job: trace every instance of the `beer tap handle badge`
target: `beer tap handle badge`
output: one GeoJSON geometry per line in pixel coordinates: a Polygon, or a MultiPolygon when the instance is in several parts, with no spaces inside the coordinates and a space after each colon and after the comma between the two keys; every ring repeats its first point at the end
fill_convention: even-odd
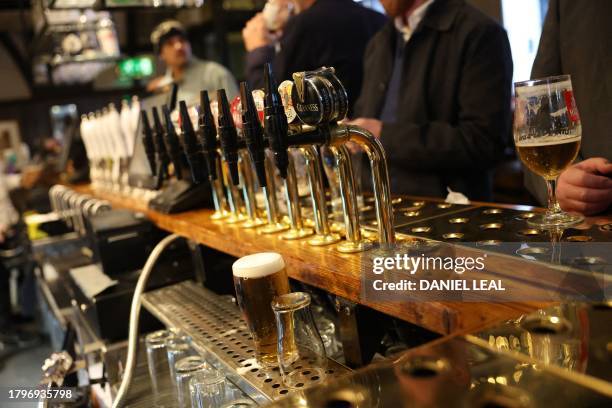
{"type": "MultiPolygon", "coordinates": [[[[291,96],[292,90],[294,85],[292,81],[286,80],[279,85],[278,89],[285,111],[287,118],[288,123],[293,123],[297,117],[297,114],[292,102],[291,96]]],[[[263,97],[262,100],[263,103],[263,97]]]]}

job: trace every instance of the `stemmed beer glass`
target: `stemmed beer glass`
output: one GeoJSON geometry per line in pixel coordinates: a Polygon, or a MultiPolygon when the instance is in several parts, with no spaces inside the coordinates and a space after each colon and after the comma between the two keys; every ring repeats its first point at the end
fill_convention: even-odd
{"type": "Polygon", "coordinates": [[[556,199],[555,190],[557,177],[575,160],[580,148],[581,136],[581,124],[572,89],[571,79],[569,75],[558,76],[515,83],[515,92],[514,139],[518,155],[527,168],[545,179],[547,186],[548,208],[545,213],[529,220],[530,225],[543,229],[561,229],[580,223],[585,218],[580,215],[563,212],[556,199]]]}

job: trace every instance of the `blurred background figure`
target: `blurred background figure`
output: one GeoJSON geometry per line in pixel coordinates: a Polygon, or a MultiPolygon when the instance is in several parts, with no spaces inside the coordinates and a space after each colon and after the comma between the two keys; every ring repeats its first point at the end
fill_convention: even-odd
{"type": "Polygon", "coordinates": [[[367,43],[382,26],[386,20],[383,15],[360,5],[351,0],[274,0],[267,3],[263,10],[248,21],[242,33],[247,52],[246,61],[246,69],[247,79],[254,88],[263,87],[263,67],[266,62],[272,62],[276,78],[280,81],[288,79],[293,72],[316,69],[322,66],[334,67],[339,78],[347,89],[351,112],[354,103],[358,97],[363,77],[363,57],[367,43]]]}
{"type": "Polygon", "coordinates": [[[190,105],[197,103],[199,99],[200,90],[208,90],[210,94],[214,95],[217,89],[225,89],[229,98],[234,98],[238,93],[237,83],[230,71],[220,64],[212,61],[200,60],[192,55],[191,45],[184,27],[177,20],[168,20],[158,25],[151,34],[151,41],[157,53],[166,66],[166,74],[154,79],[147,86],[147,90],[151,92],[157,91],[170,92],[168,103],[173,111],[178,101],[185,100],[190,105]]]}
{"type": "Polygon", "coordinates": [[[508,39],[505,30],[495,21],[462,0],[383,0],[381,2],[392,19],[371,41],[365,54],[365,76],[370,79],[364,83],[356,109],[354,124],[365,127],[381,140],[387,154],[392,193],[443,197],[447,195],[447,188],[460,192],[475,200],[489,200],[492,196],[492,169],[501,161],[510,130],[511,112],[510,108],[513,65],[508,39]]]}
{"type": "MultiPolygon", "coordinates": [[[[588,215],[600,213],[609,209],[612,202],[612,166],[609,162],[612,157],[612,149],[610,125],[612,121],[612,49],[609,42],[612,37],[612,26],[609,19],[612,14],[612,2],[603,0],[550,0],[537,54],[531,73],[533,79],[566,74],[571,75],[575,100],[581,117],[582,131],[581,147],[578,156],[578,162],[560,175],[556,191],[558,202],[564,211],[573,211],[588,215]]],[[[530,192],[536,196],[541,203],[546,203],[546,186],[542,179],[525,168],[525,183],[530,192]]]]}

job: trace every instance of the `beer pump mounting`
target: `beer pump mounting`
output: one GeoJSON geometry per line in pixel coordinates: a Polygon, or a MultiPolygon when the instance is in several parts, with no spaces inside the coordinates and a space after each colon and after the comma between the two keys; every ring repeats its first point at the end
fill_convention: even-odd
{"type": "Polygon", "coordinates": [[[264,131],[259,119],[259,115],[255,103],[252,92],[247,82],[242,82],[240,85],[242,125],[243,134],[248,152],[249,152],[259,183],[263,191],[267,214],[268,224],[261,229],[261,233],[268,234],[280,232],[289,229],[289,225],[283,222],[282,217],[279,212],[274,179],[274,169],[270,159],[266,155],[266,142],[264,138],[264,131]]]}
{"type": "Polygon", "coordinates": [[[191,176],[194,183],[199,184],[204,180],[204,159],[202,149],[194,131],[193,127],[185,101],[179,101],[179,108],[180,122],[182,133],[182,137],[181,139],[183,147],[191,173],[191,176]]]}
{"type": "Polygon", "coordinates": [[[181,174],[182,167],[180,163],[183,154],[177,134],[171,120],[168,108],[164,106],[162,107],[165,123],[165,131],[157,107],[153,107],[154,136],[153,141],[157,153],[158,171],[156,172],[157,182],[156,190],[165,187],[158,195],[149,201],[149,208],[168,214],[175,213],[197,208],[205,207],[210,205],[210,195],[207,186],[200,184],[194,184],[181,174]],[[174,162],[176,179],[171,180],[164,186],[164,181],[170,177],[167,168],[170,161],[168,149],[172,149],[172,161],[174,162]]]}
{"type": "Polygon", "coordinates": [[[229,214],[227,207],[227,203],[223,188],[221,163],[217,149],[217,132],[210,106],[208,91],[204,90],[200,93],[199,132],[204,157],[208,172],[208,177],[212,187],[213,202],[216,210],[210,219],[217,220],[227,218],[229,214]]]}
{"type": "Polygon", "coordinates": [[[295,240],[310,236],[314,234],[313,230],[304,226],[301,213],[295,168],[288,151],[288,126],[286,114],[272,72],[271,64],[267,63],[264,72],[265,88],[264,109],[265,133],[274,155],[275,163],[284,182],[288,214],[291,228],[280,237],[286,240],[295,240]]]}

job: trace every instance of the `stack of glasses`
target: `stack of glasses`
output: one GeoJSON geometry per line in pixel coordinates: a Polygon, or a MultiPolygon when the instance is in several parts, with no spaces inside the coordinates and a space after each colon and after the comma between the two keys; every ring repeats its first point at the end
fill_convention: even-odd
{"type": "Polygon", "coordinates": [[[171,329],[158,331],[148,334],[145,338],[149,373],[156,406],[174,405],[178,400],[178,407],[183,408],[247,407],[256,405],[253,401],[246,399],[243,393],[227,380],[223,373],[216,369],[201,355],[193,348],[191,338],[180,331],[171,329]],[[173,388],[163,387],[169,377],[173,388]]]}

